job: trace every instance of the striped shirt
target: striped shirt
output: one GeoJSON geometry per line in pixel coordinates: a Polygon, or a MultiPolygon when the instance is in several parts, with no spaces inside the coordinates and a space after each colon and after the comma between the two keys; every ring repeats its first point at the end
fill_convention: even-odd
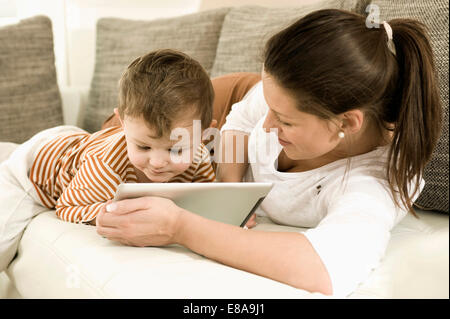
{"type": "MultiPolygon", "coordinates": [[[[50,209],[56,209],[57,216],[63,220],[77,223],[90,221],[94,219],[107,201],[113,199],[118,187],[121,183],[137,183],[138,181],[135,170],[128,157],[125,136],[121,127],[111,127],[92,134],[86,132],[61,134],[54,138],[40,149],[32,165],[29,176],[43,205],[50,209]]],[[[200,144],[188,169],[181,174],[173,177],[169,182],[215,182],[215,175],[210,160],[209,152],[204,145],[200,144]]]]}

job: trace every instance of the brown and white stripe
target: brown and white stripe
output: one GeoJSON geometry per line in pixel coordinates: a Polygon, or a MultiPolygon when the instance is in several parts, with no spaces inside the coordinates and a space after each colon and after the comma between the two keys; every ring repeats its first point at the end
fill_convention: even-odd
{"type": "Polygon", "coordinates": [[[182,174],[176,176],[172,178],[169,182],[191,183],[192,182],[215,182],[216,180],[214,170],[211,163],[210,154],[208,150],[204,144],[200,144],[193,158],[193,161],[188,169],[182,174]]]}

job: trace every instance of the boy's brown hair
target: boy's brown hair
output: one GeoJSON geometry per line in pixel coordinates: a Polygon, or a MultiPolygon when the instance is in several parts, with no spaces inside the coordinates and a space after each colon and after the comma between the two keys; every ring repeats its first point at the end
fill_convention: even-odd
{"type": "Polygon", "coordinates": [[[202,128],[206,128],[211,124],[213,110],[214,90],[209,76],[200,63],[182,52],[170,49],[163,49],[150,52],[134,60],[123,73],[119,83],[119,103],[118,107],[119,115],[123,119],[125,115],[131,117],[142,117],[151,128],[155,130],[158,137],[162,137],[170,133],[174,121],[179,120],[186,116],[196,117],[201,120],[202,128]]]}

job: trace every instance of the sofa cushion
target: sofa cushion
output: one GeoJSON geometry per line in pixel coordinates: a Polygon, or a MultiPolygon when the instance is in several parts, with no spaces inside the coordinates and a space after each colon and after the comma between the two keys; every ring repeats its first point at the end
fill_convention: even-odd
{"type": "Polygon", "coordinates": [[[7,159],[13,151],[17,148],[18,144],[14,143],[6,142],[1,142],[0,140],[0,163],[1,163],[7,159]]]}
{"type": "Polygon", "coordinates": [[[0,27],[0,68],[1,72],[0,81],[0,141],[22,143],[36,133],[47,128],[63,124],[63,118],[60,92],[57,84],[53,43],[52,25],[50,19],[44,16],[38,16],[25,19],[16,24],[0,27]]]}
{"type": "Polygon", "coordinates": [[[87,108],[84,114],[83,128],[91,132],[99,130],[104,120],[112,113],[118,102],[118,82],[122,73],[135,58],[155,49],[166,48],[176,49],[184,52],[199,61],[209,74],[212,67],[216,51],[217,44],[224,17],[229,10],[227,7],[219,9],[192,14],[180,17],[150,21],[137,21],[115,18],[107,18],[99,19],[97,26],[96,61],[87,108]]]}
{"type": "Polygon", "coordinates": [[[449,0],[420,1],[400,0],[393,1],[391,0],[375,0],[371,3],[378,5],[380,14],[380,21],[384,20],[388,21],[395,18],[411,18],[416,19],[422,22],[428,27],[435,58],[436,67],[438,71],[440,88],[440,92],[443,109],[443,113],[442,134],[440,138],[431,160],[425,168],[424,177],[426,184],[424,189],[416,202],[421,207],[445,212],[449,213],[449,103],[449,0]]]}
{"type": "Polygon", "coordinates": [[[349,0],[322,0],[316,1],[312,4],[289,8],[269,8],[257,6],[248,6],[232,8],[225,18],[217,49],[217,53],[213,68],[210,76],[215,77],[230,73],[239,72],[261,72],[262,64],[262,51],[266,42],[272,35],[288,26],[296,20],[314,11],[327,8],[337,8],[352,11],[361,11],[360,5],[359,1],[349,0]]]}

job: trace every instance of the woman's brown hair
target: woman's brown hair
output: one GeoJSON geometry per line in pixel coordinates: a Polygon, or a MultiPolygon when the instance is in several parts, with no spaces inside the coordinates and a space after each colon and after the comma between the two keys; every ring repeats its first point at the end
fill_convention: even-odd
{"type": "Polygon", "coordinates": [[[387,180],[396,205],[404,207],[414,215],[412,198],[417,194],[425,165],[429,161],[440,134],[442,112],[432,50],[425,26],[420,22],[410,19],[394,19],[388,22],[392,29],[396,55],[387,47],[388,35],[382,23],[376,28],[367,28],[364,16],[342,10],[328,9],[314,12],[302,18],[270,38],[266,45],[264,53],[264,70],[269,74],[298,101],[298,107],[301,111],[311,113],[325,119],[331,119],[337,115],[353,109],[361,109],[369,120],[376,124],[380,131],[388,129],[393,131],[389,150],[387,168],[387,180]]]}

